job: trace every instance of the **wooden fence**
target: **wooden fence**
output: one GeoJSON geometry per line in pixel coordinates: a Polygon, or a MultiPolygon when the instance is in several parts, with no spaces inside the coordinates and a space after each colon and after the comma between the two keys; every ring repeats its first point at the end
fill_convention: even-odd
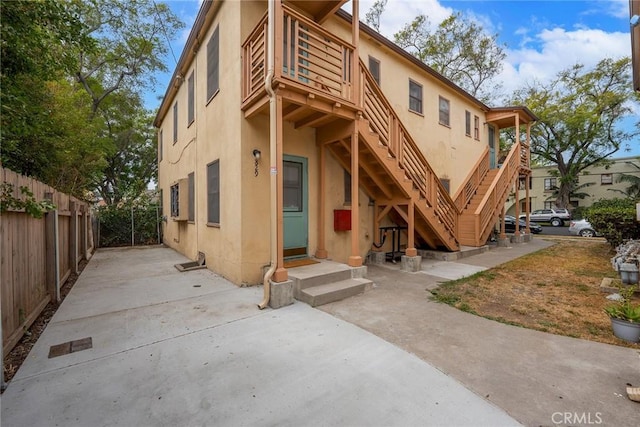
{"type": "Polygon", "coordinates": [[[24,211],[10,210],[0,214],[1,265],[0,274],[0,311],[2,319],[2,348],[3,357],[8,354],[50,301],[60,303],[60,289],[72,272],[77,274],[79,262],[83,259],[89,259],[94,249],[90,207],[87,203],[60,192],[45,184],[0,167],[1,181],[12,185],[15,198],[24,199],[19,187],[27,187],[33,194],[37,202],[48,198],[57,208],[45,214],[43,218],[34,218],[24,211]]]}

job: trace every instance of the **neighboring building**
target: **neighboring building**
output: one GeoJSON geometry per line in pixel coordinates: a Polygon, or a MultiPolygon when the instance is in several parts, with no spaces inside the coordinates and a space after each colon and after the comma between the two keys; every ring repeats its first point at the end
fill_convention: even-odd
{"type": "MultiPolygon", "coordinates": [[[[595,166],[587,169],[579,176],[577,185],[581,187],[576,192],[589,194],[584,198],[573,198],[571,202],[573,207],[589,207],[597,200],[625,197],[623,193],[631,184],[627,181],[620,182],[619,178],[623,174],[640,177],[640,157],[635,156],[615,159],[611,159],[611,163],[606,166],[595,166]]],[[[529,181],[529,193],[531,210],[556,208],[554,191],[559,185],[557,176],[553,174],[554,167],[533,167],[529,181]]],[[[525,200],[524,179],[520,186],[520,212],[524,211],[525,200]]],[[[515,213],[514,198],[512,194],[507,200],[507,213],[512,215],[515,213]]]]}
{"type": "MultiPolygon", "coordinates": [[[[346,1],[297,1],[273,2],[273,22],[269,22],[267,1],[204,1],[155,120],[158,131],[159,188],[167,220],[164,226],[164,242],[194,260],[202,251],[207,267],[238,284],[261,284],[265,267],[276,257],[275,283],[287,280],[286,258],[304,256],[326,258],[355,267],[360,266],[374,244],[381,245],[380,226],[395,224],[404,227],[401,246],[407,256],[415,256],[419,247],[455,251],[462,245],[481,246],[487,241],[514,181],[529,174],[528,134],[535,117],[526,107],[488,107],[359,21],[358,1],[353,1],[352,16],[339,9],[346,1]],[[516,127],[523,142],[514,145],[504,165],[496,168],[499,129],[516,127]],[[272,98],[265,88],[265,79],[269,77],[270,30],[274,28],[272,98]]],[[[390,250],[389,238],[380,250],[390,250]]]]}

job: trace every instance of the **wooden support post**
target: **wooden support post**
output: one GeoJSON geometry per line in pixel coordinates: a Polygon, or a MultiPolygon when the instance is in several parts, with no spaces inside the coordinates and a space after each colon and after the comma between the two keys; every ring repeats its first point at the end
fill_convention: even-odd
{"type": "Polygon", "coordinates": [[[277,267],[271,279],[275,282],[283,282],[288,280],[288,272],[284,265],[284,235],[283,202],[283,120],[282,105],[283,103],[281,95],[276,95],[276,149],[277,187],[276,191],[277,207],[277,267]]]}
{"type": "Polygon", "coordinates": [[[515,191],[515,228],[514,235],[516,236],[520,236],[520,229],[519,225],[520,225],[519,219],[520,209],[519,193],[520,175],[519,173],[516,174],[515,191]]]}
{"type": "Polygon", "coordinates": [[[319,192],[318,203],[319,207],[318,218],[318,246],[315,254],[316,258],[325,259],[328,257],[328,253],[325,247],[325,193],[325,169],[326,165],[325,152],[325,148],[323,144],[318,147],[319,151],[319,192]]]}
{"type": "Polygon", "coordinates": [[[348,265],[352,267],[357,267],[362,266],[363,262],[362,258],[359,253],[359,222],[360,218],[359,211],[359,153],[358,128],[357,123],[355,120],[353,124],[351,140],[351,192],[352,196],[351,209],[351,254],[348,260],[348,265]]]}
{"type": "Polygon", "coordinates": [[[78,264],[77,260],[78,252],[78,209],[77,202],[73,201],[69,201],[71,216],[70,216],[69,239],[69,256],[70,268],[72,273],[78,273],[78,264]]]}
{"type": "Polygon", "coordinates": [[[380,250],[380,233],[379,231],[380,221],[378,217],[379,207],[378,201],[376,199],[374,202],[373,229],[374,231],[374,250],[380,250]]]}
{"type": "Polygon", "coordinates": [[[505,208],[503,205],[501,213],[500,230],[500,239],[505,239],[506,237],[505,217],[506,213],[505,208]]]}
{"type": "MultiPolygon", "coordinates": [[[[359,52],[359,0],[352,0],[352,44],[354,48],[353,56],[350,62],[352,81],[352,99],[356,104],[360,104],[360,100],[364,98],[360,95],[361,89],[360,85],[359,52]]],[[[363,104],[358,106],[363,107],[363,104]]]]}
{"type": "Polygon", "coordinates": [[[413,257],[417,256],[417,250],[415,247],[415,207],[413,199],[408,200],[408,240],[407,247],[405,253],[406,256],[413,257]]]}
{"type": "Polygon", "coordinates": [[[51,301],[55,304],[60,303],[60,284],[59,261],[59,246],[58,211],[55,210],[47,212],[45,219],[45,224],[46,264],[46,277],[47,289],[49,293],[51,301]]]}
{"type": "Polygon", "coordinates": [[[530,218],[529,214],[531,210],[530,203],[530,192],[529,187],[530,187],[529,183],[531,178],[531,174],[527,174],[526,177],[526,181],[525,185],[526,191],[525,197],[526,195],[525,203],[526,217],[525,222],[526,220],[526,227],[527,233],[531,234],[530,233],[530,218]]]}

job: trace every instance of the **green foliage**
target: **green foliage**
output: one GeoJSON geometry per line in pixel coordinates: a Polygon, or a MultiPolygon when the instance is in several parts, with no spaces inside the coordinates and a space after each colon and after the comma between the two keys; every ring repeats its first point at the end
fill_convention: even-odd
{"type": "Polygon", "coordinates": [[[140,98],[135,94],[124,91],[112,94],[109,98],[104,101],[100,109],[101,116],[105,118],[107,124],[106,135],[109,141],[109,149],[105,157],[106,163],[99,178],[92,183],[107,204],[119,204],[123,201],[134,201],[145,192],[150,181],[157,179],[157,150],[155,142],[155,131],[152,126],[153,115],[142,107],[140,98]]]}
{"type": "Polygon", "coordinates": [[[99,234],[100,238],[99,247],[128,246],[132,245],[132,215],[133,213],[134,236],[134,245],[146,245],[159,243],[158,238],[158,228],[161,222],[159,207],[152,203],[146,201],[135,205],[129,204],[121,206],[112,205],[99,208],[96,213],[100,229],[99,234]]]}
{"type": "Polygon", "coordinates": [[[587,217],[593,228],[603,235],[612,247],[616,247],[626,240],[631,239],[640,238],[640,224],[636,220],[636,211],[635,202],[630,199],[603,199],[596,202],[586,211],[587,217]]]}
{"type": "Polygon", "coordinates": [[[516,92],[513,99],[507,102],[516,105],[526,105],[538,117],[538,121],[531,131],[531,151],[534,162],[546,165],[552,165],[557,168],[559,185],[556,203],[559,208],[570,207],[570,196],[581,173],[589,167],[605,163],[610,156],[622,148],[634,137],[634,133],[624,130],[620,125],[623,118],[631,113],[629,103],[635,96],[632,89],[629,58],[614,60],[606,58],[602,60],[592,69],[587,70],[584,66],[578,64],[559,73],[554,80],[546,84],[537,83],[516,92]]]}
{"type": "Polygon", "coordinates": [[[622,298],[621,300],[605,307],[605,311],[610,317],[628,321],[634,323],[640,323],[640,304],[633,304],[633,297],[636,286],[623,286],[619,292],[622,298]]]}
{"type": "Polygon", "coordinates": [[[419,59],[464,89],[476,98],[487,100],[498,90],[498,85],[488,86],[492,81],[502,70],[502,63],[505,57],[504,46],[498,45],[497,34],[488,34],[481,25],[457,12],[444,20],[433,32],[429,29],[430,24],[426,15],[419,15],[410,23],[394,35],[395,42],[401,47],[410,51],[419,59]]]}
{"type": "Polygon", "coordinates": [[[23,210],[28,214],[35,218],[42,218],[44,214],[48,211],[56,209],[56,206],[47,200],[37,201],[28,187],[24,186],[20,187],[21,198],[16,198],[14,195],[14,188],[12,184],[4,182],[0,186],[0,212],[4,212],[10,210],[23,210]]]}
{"type": "Polygon", "coordinates": [[[144,109],[140,96],[142,89],[154,85],[153,73],[167,69],[162,60],[168,49],[167,39],[174,38],[183,25],[164,3],[147,0],[18,0],[2,2],[0,9],[0,58],[2,62],[0,77],[0,159],[3,166],[21,174],[34,177],[62,191],[81,197],[99,187],[101,193],[114,196],[105,199],[117,203],[124,199],[136,199],[156,176],[154,139],[150,113],[144,109]],[[109,191],[102,191],[101,183],[108,183],[109,191]]]}
{"type": "Polygon", "coordinates": [[[380,30],[380,19],[383,12],[386,6],[388,0],[376,0],[368,11],[365,16],[365,23],[374,29],[379,32],[380,30]]]}

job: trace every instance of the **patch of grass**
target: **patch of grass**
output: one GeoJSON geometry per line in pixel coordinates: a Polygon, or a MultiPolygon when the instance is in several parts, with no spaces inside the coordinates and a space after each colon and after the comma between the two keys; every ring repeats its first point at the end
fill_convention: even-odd
{"type": "Polygon", "coordinates": [[[586,285],[582,284],[578,284],[577,286],[576,284],[576,289],[577,289],[582,292],[586,292],[590,291],[590,287],[586,285]]]}
{"type": "Polygon", "coordinates": [[[613,252],[609,245],[605,242],[558,240],[555,245],[494,268],[480,272],[465,278],[444,283],[435,291],[433,299],[453,306],[461,310],[506,324],[540,330],[551,333],[630,347],[635,346],[618,340],[613,336],[609,320],[603,309],[608,303],[603,293],[598,290],[603,277],[616,277],[617,273],[612,268],[610,262],[613,252]]]}
{"type": "Polygon", "coordinates": [[[472,307],[468,305],[469,304],[463,302],[456,306],[459,310],[473,314],[477,314],[472,308],[472,307]]]}

